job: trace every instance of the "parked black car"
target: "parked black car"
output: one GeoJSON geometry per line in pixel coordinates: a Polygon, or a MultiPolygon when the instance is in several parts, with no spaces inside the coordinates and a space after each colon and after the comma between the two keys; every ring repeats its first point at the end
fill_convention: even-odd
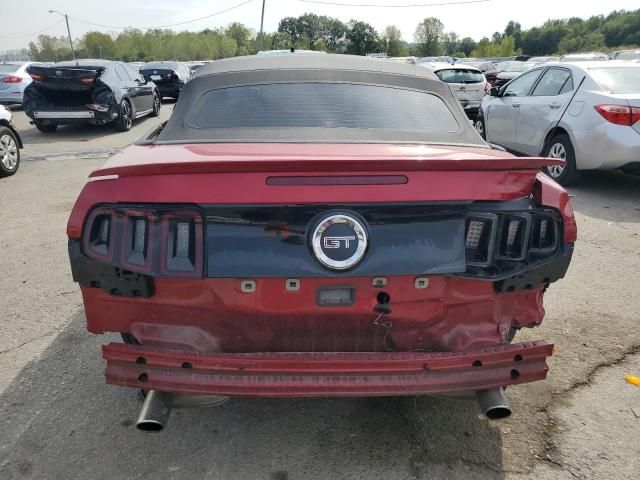
{"type": "Polygon", "coordinates": [[[147,81],[153,81],[157,86],[162,97],[169,97],[177,99],[184,85],[190,80],[192,73],[188,65],[180,62],[152,62],[146,64],[140,68],[140,72],[147,81]]]}
{"type": "Polygon", "coordinates": [[[118,130],[127,131],[131,128],[133,120],[145,115],[158,116],[160,112],[160,94],[155,84],[144,79],[141,74],[125,63],[102,60],[84,59],[81,60],[61,62],[48,66],[31,66],[26,69],[33,81],[25,90],[23,106],[26,114],[32,119],[39,130],[48,133],[54,132],[60,124],[74,124],[81,123],[104,124],[113,122],[118,130]]]}
{"type": "Polygon", "coordinates": [[[495,71],[485,74],[489,83],[493,86],[500,87],[534,66],[536,64],[519,61],[505,61],[497,64],[495,71]]]}

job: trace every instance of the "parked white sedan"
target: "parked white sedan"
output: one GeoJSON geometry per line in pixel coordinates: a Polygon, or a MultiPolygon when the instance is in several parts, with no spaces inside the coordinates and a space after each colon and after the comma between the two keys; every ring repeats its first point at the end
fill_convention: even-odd
{"type": "Polygon", "coordinates": [[[580,170],[601,169],[621,169],[635,172],[640,170],[640,63],[609,61],[607,62],[549,63],[534,68],[500,88],[492,88],[483,100],[475,125],[476,129],[487,141],[515,152],[534,156],[538,155],[565,159],[565,167],[549,167],[546,172],[564,186],[578,181],[580,170]]]}

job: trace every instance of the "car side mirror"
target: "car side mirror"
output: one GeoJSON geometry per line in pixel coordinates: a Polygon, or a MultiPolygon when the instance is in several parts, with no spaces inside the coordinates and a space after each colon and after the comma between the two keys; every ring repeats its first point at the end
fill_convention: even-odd
{"type": "Polygon", "coordinates": [[[500,95],[500,88],[495,86],[490,88],[488,94],[493,97],[499,97],[500,95]]]}

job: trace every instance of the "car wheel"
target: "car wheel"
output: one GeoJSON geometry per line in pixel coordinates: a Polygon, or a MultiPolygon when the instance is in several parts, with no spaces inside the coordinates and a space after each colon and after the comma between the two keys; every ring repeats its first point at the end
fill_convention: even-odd
{"type": "Polygon", "coordinates": [[[34,123],[36,127],[40,132],[47,133],[52,133],[56,131],[58,127],[58,124],[49,122],[44,123],[40,121],[36,120],[34,123]]]}
{"type": "Polygon", "coordinates": [[[575,153],[568,135],[564,134],[559,134],[552,138],[548,143],[544,156],[550,158],[557,158],[565,160],[565,166],[550,166],[544,167],[544,172],[558,183],[564,186],[572,185],[578,181],[579,177],[579,173],[576,166],[575,159],[575,153]]]}
{"type": "Polygon", "coordinates": [[[153,117],[157,117],[160,115],[161,105],[161,100],[158,94],[154,92],[153,97],[153,108],[151,114],[149,115],[153,117]]]}
{"type": "Polygon", "coordinates": [[[5,177],[15,174],[18,169],[20,160],[20,153],[16,136],[8,127],[0,127],[0,177],[5,177]]]}
{"type": "Polygon", "coordinates": [[[486,140],[486,135],[484,117],[483,119],[482,115],[478,115],[475,120],[474,122],[474,126],[478,134],[485,140],[486,140]]]}
{"type": "Polygon", "coordinates": [[[116,122],[116,129],[123,132],[129,131],[131,129],[133,120],[133,114],[131,105],[128,100],[124,99],[120,105],[119,112],[119,116],[116,122]]]}

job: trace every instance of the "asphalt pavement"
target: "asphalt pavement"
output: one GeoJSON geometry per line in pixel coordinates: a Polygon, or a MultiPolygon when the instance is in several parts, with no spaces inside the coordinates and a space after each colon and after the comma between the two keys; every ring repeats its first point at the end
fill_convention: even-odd
{"type": "MultiPolygon", "coordinates": [[[[15,176],[0,180],[0,458],[0,479],[256,479],[279,480],[310,479],[636,479],[640,470],[640,388],[624,382],[624,374],[640,374],[640,178],[609,171],[585,175],[580,186],[571,189],[579,227],[579,239],[567,278],[552,285],[545,298],[546,319],[539,329],[519,333],[518,339],[545,339],[557,344],[547,380],[508,389],[514,414],[508,420],[493,423],[481,417],[475,402],[427,397],[357,399],[231,400],[220,407],[174,411],[165,431],[151,434],[137,431],[133,425],[141,404],[137,392],[104,384],[100,345],[117,337],[91,335],[85,330],[80,291],[71,279],[66,249],[65,225],[72,206],[89,173],[112,154],[158,124],[159,119],[139,120],[132,131],[122,135],[107,127],[64,127],[53,135],[39,133],[19,110],[15,118],[25,143],[21,168],[15,176]]],[[[161,120],[169,115],[171,104],[164,104],[161,120]]]]}

